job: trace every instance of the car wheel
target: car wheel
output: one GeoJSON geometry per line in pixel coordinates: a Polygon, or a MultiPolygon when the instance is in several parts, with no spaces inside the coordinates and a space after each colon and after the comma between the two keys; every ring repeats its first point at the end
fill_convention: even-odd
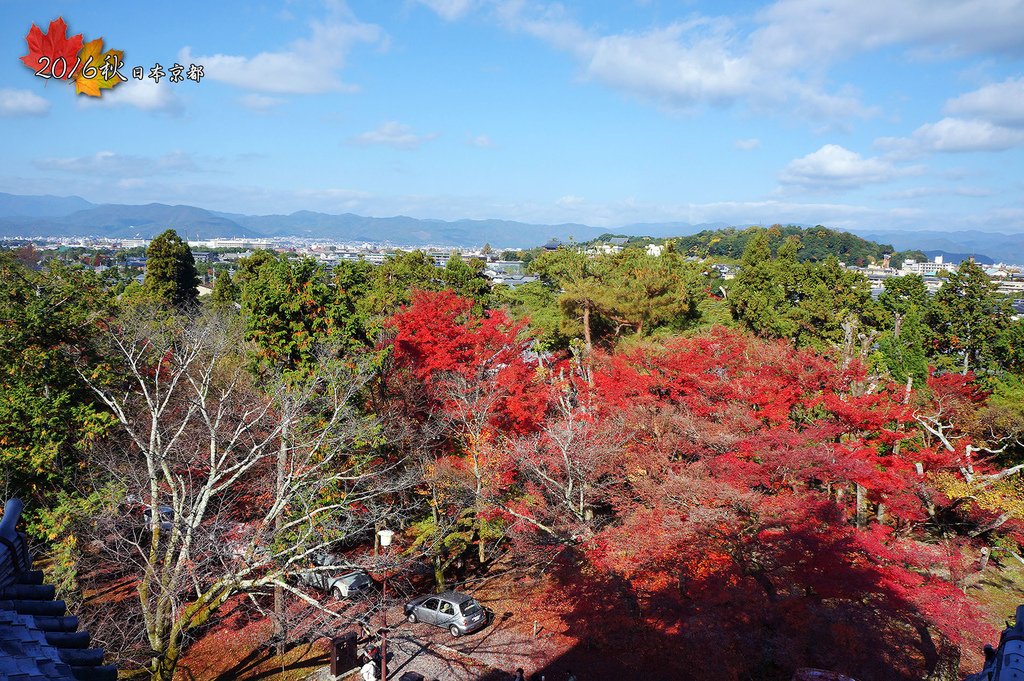
{"type": "Polygon", "coordinates": [[[417,618],[414,612],[410,612],[407,616],[407,620],[408,622],[413,624],[417,623],[417,618]]]}
{"type": "Polygon", "coordinates": [[[335,587],[331,592],[335,599],[342,599],[344,595],[342,591],[339,587],[335,587]]]}
{"type": "Polygon", "coordinates": [[[462,634],[461,633],[457,626],[453,625],[449,626],[449,630],[452,636],[456,638],[460,636],[462,634]]]}

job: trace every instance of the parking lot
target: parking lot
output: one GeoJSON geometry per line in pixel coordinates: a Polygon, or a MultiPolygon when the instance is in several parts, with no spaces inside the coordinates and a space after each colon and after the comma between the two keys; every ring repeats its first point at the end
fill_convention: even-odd
{"type": "MultiPolygon", "coordinates": [[[[542,667],[552,653],[546,636],[534,638],[519,627],[512,626],[511,614],[500,610],[494,614],[492,622],[481,630],[455,638],[445,629],[423,623],[410,623],[405,620],[402,605],[396,605],[388,610],[387,618],[391,631],[387,640],[388,663],[387,678],[397,681],[407,672],[419,673],[425,680],[458,681],[507,681],[518,666],[528,671],[542,667]]],[[[324,669],[311,678],[320,681],[331,679],[328,670],[324,669]]],[[[347,681],[361,679],[357,669],[342,678],[347,681]]],[[[365,643],[360,646],[360,652],[368,647],[365,643]]]]}

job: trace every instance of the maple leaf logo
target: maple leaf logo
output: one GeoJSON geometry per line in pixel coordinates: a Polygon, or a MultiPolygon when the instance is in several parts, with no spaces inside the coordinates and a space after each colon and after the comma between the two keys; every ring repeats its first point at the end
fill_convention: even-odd
{"type": "Polygon", "coordinates": [[[103,39],[99,38],[85,44],[78,54],[78,59],[81,66],[75,77],[76,93],[100,98],[102,89],[108,89],[112,88],[121,82],[114,70],[117,64],[123,63],[123,51],[110,49],[103,54],[103,39]]]}
{"type": "Polygon", "coordinates": [[[67,26],[61,16],[51,22],[47,33],[43,33],[34,23],[26,37],[29,53],[20,60],[40,76],[61,79],[71,79],[76,69],[78,55],[83,43],[83,35],[79,34],[67,39],[67,26]]]}

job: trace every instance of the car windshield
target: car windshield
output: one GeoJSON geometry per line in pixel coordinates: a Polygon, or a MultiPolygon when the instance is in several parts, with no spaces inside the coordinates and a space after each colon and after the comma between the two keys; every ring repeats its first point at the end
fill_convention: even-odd
{"type": "Polygon", "coordinates": [[[479,605],[476,601],[471,599],[471,600],[465,602],[460,605],[460,609],[464,615],[470,615],[479,610],[479,605]]]}
{"type": "Polygon", "coordinates": [[[349,573],[351,574],[343,575],[340,579],[346,583],[351,584],[363,581],[365,577],[362,573],[349,573]]]}

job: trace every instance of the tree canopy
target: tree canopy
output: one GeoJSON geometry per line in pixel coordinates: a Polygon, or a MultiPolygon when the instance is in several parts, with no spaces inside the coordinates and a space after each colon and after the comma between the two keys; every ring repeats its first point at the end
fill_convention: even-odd
{"type": "MultiPolygon", "coordinates": [[[[964,262],[933,295],[921,276],[889,278],[875,300],[863,274],[806,251],[829,234],[778,229],[741,230],[743,249],[735,279],[720,277],[721,265],[674,242],[655,255],[634,245],[591,253],[572,245],[536,254],[527,268],[538,280],[511,288],[488,285],[481,261],[452,256],[442,268],[423,252],[397,253],[379,266],[259,251],[217,276],[213,295],[196,300],[188,246],[170,231],[153,242],[145,285],[130,285],[26,251],[0,254],[0,482],[37,506],[28,528],[51,555],[49,578],[81,608],[124,671],[166,681],[180,677],[194,645],[234,617],[273,620],[275,650],[335,634],[340,627],[376,628],[404,595],[372,593],[355,605],[314,593],[306,582],[338,567],[316,564],[324,555],[410,590],[498,588],[574,636],[593,658],[607,662],[629,650],[631,668],[646,676],[787,679],[800,667],[819,667],[865,679],[935,679],[992,634],[1001,614],[977,590],[1013,576],[1001,561],[1024,547],[1024,325],[979,266],[964,262]],[[85,587],[127,592],[116,601],[82,598],[85,587]],[[381,527],[397,530],[393,549],[380,552],[375,537],[381,527]]],[[[514,616],[492,626],[523,626],[514,616]]]]}
{"type": "Polygon", "coordinates": [[[198,297],[198,289],[199,279],[191,249],[186,241],[182,240],[173,229],[168,229],[153,239],[146,251],[146,270],[143,285],[145,291],[156,299],[167,305],[175,307],[194,305],[198,297]]]}

